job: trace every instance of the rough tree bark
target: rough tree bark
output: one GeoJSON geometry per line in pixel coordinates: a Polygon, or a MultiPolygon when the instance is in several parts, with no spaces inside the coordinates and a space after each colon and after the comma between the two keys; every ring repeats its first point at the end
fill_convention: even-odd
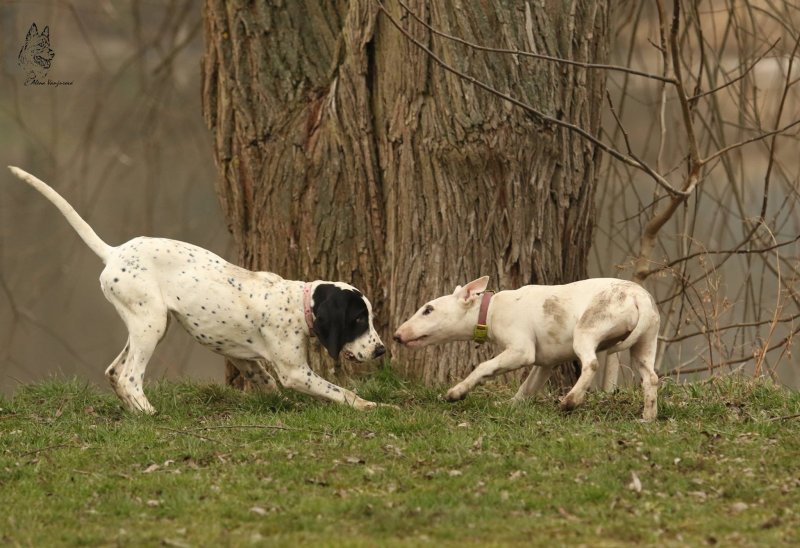
{"type": "MultiPolygon", "coordinates": [[[[374,0],[277,2],[269,5],[239,1],[206,0],[203,111],[214,138],[219,175],[218,192],[243,265],[298,279],[343,279],[365,290],[378,314],[378,328],[387,343],[392,329],[425,301],[483,274],[490,274],[494,288],[510,288],[529,283],[561,283],[585,277],[594,216],[593,208],[598,150],[579,137],[530,118],[515,107],[440,69],[381,15],[374,0]]],[[[437,29],[486,45],[526,49],[587,62],[604,62],[607,52],[609,2],[602,0],[491,3],[411,0],[407,5],[437,29]]],[[[435,37],[407,16],[401,22],[414,36],[455,67],[550,114],[598,133],[605,84],[604,73],[505,55],[475,52],[435,37]]],[[[468,372],[486,354],[463,342],[415,353],[392,349],[399,366],[431,383],[447,382],[468,372]]],[[[404,14],[398,4],[390,0],[386,7],[399,18],[404,14]]]]}

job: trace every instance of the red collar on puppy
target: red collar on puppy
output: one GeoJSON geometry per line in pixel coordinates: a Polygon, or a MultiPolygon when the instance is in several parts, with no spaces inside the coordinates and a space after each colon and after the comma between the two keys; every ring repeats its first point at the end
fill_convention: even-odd
{"type": "Polygon", "coordinates": [[[303,296],[304,314],[305,318],[309,331],[310,336],[315,336],[313,329],[314,320],[312,311],[311,306],[311,290],[312,286],[311,282],[306,282],[303,289],[303,296]]]}
{"type": "Polygon", "coordinates": [[[475,327],[473,333],[473,339],[476,343],[481,344],[485,343],[488,337],[487,316],[490,301],[494,294],[494,291],[485,291],[482,296],[478,319],[477,325],[475,327]]]}

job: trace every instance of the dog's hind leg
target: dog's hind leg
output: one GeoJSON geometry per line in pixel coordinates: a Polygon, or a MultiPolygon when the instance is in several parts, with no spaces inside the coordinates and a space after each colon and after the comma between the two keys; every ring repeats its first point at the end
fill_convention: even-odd
{"type": "Polygon", "coordinates": [[[130,346],[130,342],[127,341],[122,351],[114,360],[105,371],[105,375],[115,393],[121,398],[123,397],[118,388],[120,376],[124,373],[124,368],[127,362],[130,346]]]}
{"type": "Polygon", "coordinates": [[[126,325],[129,333],[127,346],[107,371],[107,375],[115,391],[129,411],[153,414],[155,410],[143,392],[143,381],[145,370],[155,348],[166,332],[168,321],[168,312],[166,306],[159,300],[142,296],[141,307],[144,312],[134,312],[123,302],[115,298],[113,293],[109,299],[115,307],[126,325]],[[113,379],[111,372],[112,366],[114,370],[113,379]]]}
{"type": "Polygon", "coordinates": [[[554,367],[536,366],[534,365],[529,374],[511,401],[520,402],[538,393],[546,383],[554,371],[554,367]]]}
{"type": "Polygon", "coordinates": [[[247,381],[262,391],[272,393],[278,392],[278,386],[275,380],[266,369],[262,361],[228,358],[231,363],[237,368],[245,379],[247,381]]]}
{"type": "Polygon", "coordinates": [[[143,381],[145,370],[156,346],[166,331],[167,319],[165,310],[160,322],[152,317],[150,323],[145,324],[140,320],[128,324],[130,349],[129,358],[121,376],[118,380],[118,393],[128,409],[132,412],[141,412],[149,414],[156,413],[143,391],[143,381]]]}

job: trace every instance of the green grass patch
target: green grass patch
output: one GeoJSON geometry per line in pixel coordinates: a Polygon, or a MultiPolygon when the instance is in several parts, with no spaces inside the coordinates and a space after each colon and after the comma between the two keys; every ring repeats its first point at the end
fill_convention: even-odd
{"type": "Polygon", "coordinates": [[[404,381],[383,370],[355,385],[361,396],[400,406],[360,412],[289,393],[278,396],[244,393],[216,385],[157,383],[145,389],[160,414],[145,418],[124,413],[114,395],[77,381],[54,381],[22,388],[13,398],[0,401],[0,542],[12,545],[153,545],[190,546],[311,543],[354,546],[440,544],[617,545],[630,543],[680,545],[714,544],[800,544],[800,410],[800,395],[764,382],[730,379],[688,386],[665,384],[659,389],[659,417],[655,423],[641,423],[641,392],[637,389],[590,394],[585,405],[569,415],[559,411],[552,395],[520,405],[507,404],[512,392],[496,385],[479,389],[457,405],[442,402],[437,391],[404,381]]]}

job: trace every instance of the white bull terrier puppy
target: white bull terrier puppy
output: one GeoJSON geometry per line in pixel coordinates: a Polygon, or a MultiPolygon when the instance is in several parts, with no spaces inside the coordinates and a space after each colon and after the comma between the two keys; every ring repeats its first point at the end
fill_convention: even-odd
{"type": "Polygon", "coordinates": [[[486,290],[490,277],[485,276],[456,289],[451,295],[443,296],[426,303],[395,332],[394,340],[410,348],[458,340],[490,341],[501,346],[503,352],[477,366],[471,374],[447,392],[446,399],[452,401],[463,399],[470,390],[487,378],[526,366],[535,365],[515,396],[515,402],[525,399],[539,392],[559,363],[580,359],[582,370],[577,383],[561,401],[561,409],[571,410],[582,403],[598,367],[597,351],[618,352],[630,349],[631,360],[641,373],[644,396],[644,421],[656,419],[658,378],[654,368],[660,319],[654,299],[644,288],[633,282],[609,278],[591,279],[558,286],[531,285],[494,294],[486,290]]]}

